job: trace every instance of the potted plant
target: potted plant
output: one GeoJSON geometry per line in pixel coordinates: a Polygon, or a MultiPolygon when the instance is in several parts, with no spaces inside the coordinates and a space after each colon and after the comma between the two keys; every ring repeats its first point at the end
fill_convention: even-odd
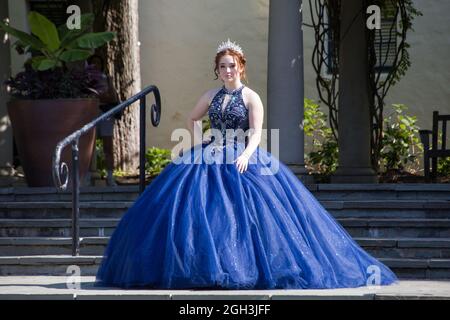
{"type": "MultiPolygon", "coordinates": [[[[7,89],[12,97],[7,107],[20,160],[29,186],[33,187],[53,185],[51,169],[52,157],[57,143],[95,118],[99,112],[97,96],[107,89],[106,76],[94,66],[87,63],[88,59],[94,54],[94,50],[112,40],[115,35],[111,32],[90,33],[94,18],[93,14],[81,15],[81,28],[70,30],[64,25],[57,27],[44,16],[36,12],[30,12],[28,17],[31,33],[22,32],[0,21],[0,29],[18,39],[13,45],[19,53],[32,55],[24,64],[24,70],[6,81],[7,89]]],[[[79,145],[80,175],[83,176],[87,172],[92,155],[93,146],[95,142],[95,130],[91,130],[80,139],[79,145]]],[[[63,151],[62,160],[71,166],[70,147],[63,151]]]]}

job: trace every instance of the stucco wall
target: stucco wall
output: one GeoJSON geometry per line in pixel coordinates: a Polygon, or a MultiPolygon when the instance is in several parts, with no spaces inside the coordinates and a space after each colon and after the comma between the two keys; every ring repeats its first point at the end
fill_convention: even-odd
{"type": "MultiPolygon", "coordinates": [[[[4,86],[1,86],[0,103],[0,166],[4,169],[3,173],[12,172],[8,168],[12,167],[13,157],[13,141],[12,128],[7,113],[6,104],[10,98],[6,91],[4,86]]],[[[3,38],[2,41],[0,56],[2,62],[1,71],[1,76],[0,81],[1,83],[12,74],[14,75],[22,69],[25,58],[26,57],[18,55],[16,51],[11,47],[9,46],[10,42],[9,40],[3,43],[3,38]]],[[[2,1],[0,18],[3,19],[7,16],[11,22],[11,25],[21,30],[27,30],[26,19],[27,6],[25,0],[10,0],[6,1],[2,1]]],[[[2,36],[5,33],[1,32],[2,36]]]]}
{"type": "MultiPolygon", "coordinates": [[[[172,146],[170,135],[174,128],[184,127],[184,120],[198,98],[206,89],[219,85],[219,81],[213,81],[212,61],[217,44],[228,37],[241,43],[248,57],[249,86],[259,92],[265,105],[266,99],[268,16],[269,0],[229,0],[225,2],[218,0],[192,0],[188,2],[180,0],[165,1],[161,0],[140,0],[140,30],[143,85],[148,84],[155,84],[160,87],[163,99],[163,115],[161,127],[149,130],[147,143],[165,147],[172,146]]],[[[418,116],[418,124],[423,128],[431,128],[431,112],[436,109],[443,113],[450,113],[450,71],[450,39],[447,34],[450,24],[447,14],[450,10],[450,2],[445,0],[415,0],[416,7],[424,13],[414,21],[414,32],[409,33],[410,52],[412,65],[402,80],[391,89],[387,98],[386,115],[390,110],[390,104],[395,103],[405,103],[409,108],[409,114],[418,116]]],[[[318,100],[315,77],[311,64],[311,57],[314,40],[312,28],[304,26],[305,97],[318,100]]],[[[304,22],[310,23],[308,1],[303,1],[304,22]]]]}
{"type": "Polygon", "coordinates": [[[443,113],[450,114],[450,41],[449,33],[450,29],[450,20],[448,16],[450,9],[450,1],[446,0],[416,0],[415,5],[424,14],[413,21],[414,32],[409,35],[408,42],[411,46],[410,51],[411,66],[402,80],[392,88],[387,100],[388,103],[403,103],[409,106],[411,114],[418,116],[418,123],[420,127],[431,129],[432,111],[437,110],[443,113]]]}
{"type": "Polygon", "coordinates": [[[149,128],[147,136],[147,145],[170,148],[178,142],[170,142],[171,132],[177,128],[185,128],[185,119],[201,95],[208,89],[221,86],[220,80],[215,80],[213,60],[219,43],[229,38],[242,46],[247,58],[248,86],[259,93],[265,106],[266,100],[268,14],[269,0],[192,0],[188,1],[180,0],[139,0],[140,23],[141,62],[142,85],[156,84],[161,90],[163,111],[160,127],[156,128],[149,128]]]}
{"type": "MultiPolygon", "coordinates": [[[[188,1],[178,0],[140,0],[139,7],[142,85],[156,84],[161,89],[163,108],[163,114],[160,128],[149,128],[147,135],[147,144],[167,148],[173,147],[177,143],[169,141],[173,129],[185,127],[185,118],[205,90],[221,85],[220,80],[214,80],[213,67],[213,59],[217,45],[229,37],[242,45],[248,59],[248,86],[258,92],[266,107],[268,21],[269,7],[269,0],[192,0],[188,1]]],[[[411,46],[410,51],[412,65],[403,79],[391,89],[387,99],[387,107],[392,103],[403,103],[409,106],[409,113],[418,117],[420,127],[431,128],[431,113],[434,109],[450,115],[450,58],[450,39],[448,35],[450,24],[447,14],[450,10],[450,2],[446,0],[415,0],[416,6],[425,14],[414,21],[414,32],[410,33],[408,40],[411,46]]],[[[304,26],[305,97],[318,100],[313,71],[310,62],[314,39],[312,29],[304,26]]],[[[15,26],[20,28],[26,25],[25,0],[15,0],[14,5],[9,8],[11,20],[15,21],[15,26]]],[[[8,136],[8,131],[2,131],[2,141],[0,145],[0,152],[3,156],[0,166],[11,160],[11,140],[8,136]]],[[[13,75],[22,67],[23,59],[11,50],[11,68],[13,75]]],[[[310,23],[308,1],[303,2],[304,22],[310,23]]],[[[2,100],[2,129],[11,130],[6,124],[4,100],[2,100]]],[[[2,52],[2,58],[7,56],[2,52]]]]}
{"type": "MultiPolygon", "coordinates": [[[[9,119],[7,113],[6,104],[9,98],[7,93],[3,86],[0,86],[0,176],[9,174],[8,166],[10,169],[12,165],[12,132],[9,119]]],[[[0,46],[0,61],[3,61],[0,65],[0,84],[4,82],[10,75],[10,56],[9,47],[3,44],[5,38],[0,39],[2,43],[0,46]]],[[[8,16],[8,1],[0,1],[0,20],[2,20],[8,16]]]]}
{"type": "MultiPolygon", "coordinates": [[[[409,50],[412,65],[400,82],[391,88],[386,99],[385,115],[391,113],[391,103],[400,103],[408,105],[408,114],[417,116],[419,127],[431,129],[432,110],[437,110],[443,113],[450,114],[450,38],[448,34],[450,27],[450,21],[447,16],[450,11],[450,2],[446,0],[435,0],[431,1],[421,0],[415,0],[415,5],[424,15],[416,18],[413,23],[414,31],[409,33],[407,41],[411,46],[409,50]]],[[[305,70],[305,97],[319,101],[315,81],[315,75],[311,63],[311,58],[314,41],[313,29],[304,26],[305,70]]],[[[309,1],[303,1],[304,22],[309,24],[311,20],[309,12],[309,1]]]]}

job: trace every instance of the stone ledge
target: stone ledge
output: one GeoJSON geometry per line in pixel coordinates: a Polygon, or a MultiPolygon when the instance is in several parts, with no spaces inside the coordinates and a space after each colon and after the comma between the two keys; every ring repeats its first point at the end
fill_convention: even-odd
{"type": "MultiPolygon", "coordinates": [[[[425,200],[385,199],[366,200],[348,199],[350,200],[343,199],[333,200],[326,199],[322,200],[319,200],[322,205],[326,205],[329,209],[354,208],[405,208],[420,209],[425,208],[450,209],[450,200],[425,200]]],[[[15,201],[4,201],[0,202],[0,208],[72,208],[72,203],[70,200],[58,201],[53,200],[49,201],[35,201],[30,201],[23,202],[15,201]]],[[[105,200],[85,200],[80,202],[80,208],[123,208],[132,205],[134,201],[121,200],[117,201],[105,200]]]]}
{"type": "MultiPolygon", "coordinates": [[[[59,191],[54,187],[37,187],[33,188],[27,187],[8,187],[6,188],[0,188],[0,195],[5,194],[29,195],[36,194],[71,194],[71,190],[59,191]]],[[[106,187],[80,187],[80,193],[104,193],[125,192],[138,193],[139,189],[138,186],[110,186],[106,187]]]]}
{"type": "Polygon", "coordinates": [[[450,219],[436,219],[432,218],[428,219],[410,219],[372,218],[338,218],[337,221],[344,226],[353,227],[363,226],[368,227],[418,227],[422,228],[433,227],[439,227],[443,228],[450,227],[450,219]]]}
{"type": "MultiPolygon", "coordinates": [[[[386,184],[382,183],[378,184],[332,184],[304,184],[311,191],[391,191],[441,191],[450,192],[450,184],[442,183],[438,184],[418,183],[405,184],[407,183],[391,184],[386,184]]],[[[71,194],[71,190],[59,191],[54,187],[40,187],[36,188],[22,187],[8,187],[4,188],[0,188],[0,195],[9,194],[51,194],[71,194]]],[[[112,193],[116,192],[133,193],[138,193],[138,186],[126,186],[104,187],[99,186],[97,187],[80,187],[80,193],[112,193]]]]}
{"type": "Polygon", "coordinates": [[[61,276],[0,276],[0,300],[7,300],[15,299],[22,300],[90,300],[99,300],[103,299],[114,300],[139,299],[154,300],[176,300],[182,297],[189,300],[200,299],[222,299],[231,300],[246,299],[259,300],[263,299],[276,300],[297,300],[330,299],[384,300],[423,299],[450,299],[450,281],[412,280],[402,280],[389,286],[348,288],[340,289],[323,289],[319,290],[309,289],[269,290],[160,290],[106,288],[98,289],[94,287],[95,276],[81,276],[81,290],[68,289],[66,285],[67,277],[61,276]]]}
{"type": "MultiPolygon", "coordinates": [[[[19,227],[23,228],[30,227],[34,228],[39,227],[71,227],[72,223],[72,219],[0,219],[0,228],[11,227],[19,227]]],[[[90,219],[79,219],[80,227],[86,228],[107,227],[115,227],[120,220],[112,218],[110,219],[101,219],[94,218],[90,219]]]]}
{"type": "MultiPolygon", "coordinates": [[[[379,238],[355,237],[354,240],[360,245],[364,247],[403,248],[437,248],[441,249],[450,248],[450,238],[379,238]]],[[[0,246],[10,245],[17,246],[48,246],[71,245],[73,240],[69,237],[0,237],[0,246]]],[[[80,245],[106,245],[111,237],[104,236],[106,237],[80,237],[80,245]]]]}
{"type": "Polygon", "coordinates": [[[49,255],[47,256],[17,256],[13,257],[9,256],[4,257],[0,257],[0,265],[43,265],[50,264],[69,265],[73,264],[86,265],[92,265],[99,264],[103,257],[101,256],[75,256],[59,255],[53,256],[49,255]]]}
{"type": "Polygon", "coordinates": [[[450,259],[430,259],[428,262],[429,269],[430,268],[446,268],[444,269],[450,268],[450,259]]]}
{"type": "Polygon", "coordinates": [[[370,191],[374,190],[397,191],[446,191],[450,192],[450,184],[440,183],[442,184],[402,184],[384,184],[323,184],[311,185],[319,191],[370,191]]]}
{"type": "MultiPolygon", "coordinates": [[[[26,246],[30,245],[41,246],[47,246],[72,245],[72,239],[67,237],[0,237],[0,246],[8,245],[19,246],[26,246]]],[[[109,242],[109,237],[80,237],[80,245],[105,245],[109,242]]]]}
{"type": "Polygon", "coordinates": [[[426,259],[409,259],[405,258],[401,259],[391,258],[380,258],[379,260],[391,268],[427,268],[430,262],[426,259]]]}
{"type": "MultiPolygon", "coordinates": [[[[67,201],[56,201],[42,202],[28,201],[26,202],[0,202],[0,208],[13,209],[39,209],[37,208],[46,209],[51,208],[72,209],[72,203],[67,201]]],[[[129,201],[84,201],[80,203],[80,209],[87,208],[103,208],[108,209],[115,208],[124,209],[128,209],[135,202],[129,201]]]]}
{"type": "Polygon", "coordinates": [[[398,242],[397,239],[379,238],[353,238],[360,246],[367,247],[382,247],[386,248],[387,247],[391,248],[392,247],[396,247],[398,242]]]}
{"type": "MultiPolygon", "coordinates": [[[[37,255],[35,256],[8,256],[0,257],[0,265],[32,265],[55,264],[60,264],[64,265],[69,264],[99,264],[104,256],[81,256],[59,255],[47,255],[41,256],[37,255]]],[[[395,268],[441,268],[450,269],[450,259],[421,259],[399,258],[379,258],[379,260],[387,265],[387,266],[395,268]]]]}
{"type": "MultiPolygon", "coordinates": [[[[417,227],[424,228],[431,227],[446,228],[450,227],[450,219],[436,219],[432,218],[428,219],[398,219],[382,218],[378,219],[374,218],[338,218],[337,221],[341,224],[345,226],[381,227],[417,227]]],[[[0,219],[0,227],[71,227],[71,219],[0,219]]],[[[106,219],[96,218],[85,218],[80,220],[80,227],[115,227],[120,220],[120,218],[110,218],[106,219]]]]}
{"type": "MultiPolygon", "coordinates": [[[[442,200],[321,200],[320,203],[331,209],[354,208],[410,208],[414,209],[429,208],[431,209],[436,208],[450,209],[450,201],[442,200]]],[[[71,208],[72,204],[71,201],[29,201],[25,202],[9,201],[4,201],[0,203],[0,208],[71,208]]],[[[135,202],[122,200],[116,201],[99,200],[97,201],[80,201],[80,208],[126,208],[132,205],[135,202]]]]}
{"type": "Polygon", "coordinates": [[[414,238],[412,239],[398,239],[397,244],[398,248],[450,248],[450,239],[448,238],[414,238]]]}

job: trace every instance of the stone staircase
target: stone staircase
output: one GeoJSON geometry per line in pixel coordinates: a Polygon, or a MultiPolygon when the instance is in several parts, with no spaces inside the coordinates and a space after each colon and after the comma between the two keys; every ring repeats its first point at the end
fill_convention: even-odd
{"type": "MultiPolygon", "coordinates": [[[[341,223],[363,248],[392,268],[401,279],[450,279],[450,185],[442,184],[347,184],[341,185],[331,184],[307,185],[311,191],[328,211],[341,223]]],[[[66,275],[67,266],[74,265],[81,267],[82,275],[95,275],[107,242],[121,216],[137,197],[137,187],[82,188],[80,196],[81,201],[80,212],[81,254],[77,257],[71,257],[71,197],[70,193],[59,193],[53,188],[12,188],[0,189],[0,275],[66,275]]]]}

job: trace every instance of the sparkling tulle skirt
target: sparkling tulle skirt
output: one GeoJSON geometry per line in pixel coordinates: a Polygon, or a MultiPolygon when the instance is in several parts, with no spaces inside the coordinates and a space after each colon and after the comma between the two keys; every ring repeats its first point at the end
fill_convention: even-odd
{"type": "Polygon", "coordinates": [[[172,161],[146,189],[124,215],[110,239],[96,278],[97,286],[116,286],[126,288],[215,288],[219,289],[332,288],[355,287],[369,285],[386,285],[397,281],[395,274],[387,267],[362,249],[298,179],[287,166],[270,153],[259,147],[252,156],[247,171],[239,173],[235,164],[226,161],[230,156],[232,160],[244,150],[240,143],[219,148],[212,143],[203,143],[192,148],[172,161]]]}

